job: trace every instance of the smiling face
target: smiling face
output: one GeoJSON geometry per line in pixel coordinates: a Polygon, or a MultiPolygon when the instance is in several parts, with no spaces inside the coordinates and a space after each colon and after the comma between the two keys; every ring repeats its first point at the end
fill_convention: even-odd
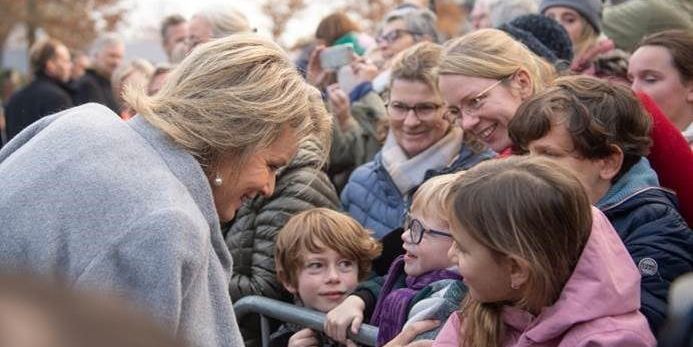
{"type": "MultiPolygon", "coordinates": [[[[405,251],[404,260],[404,271],[410,276],[418,276],[434,270],[447,269],[455,264],[452,260],[444,255],[450,247],[452,243],[452,238],[447,236],[425,232],[419,244],[411,243],[410,232],[408,229],[402,233],[403,247],[405,251]]],[[[430,229],[446,233],[449,233],[449,227],[446,222],[438,220],[421,218],[418,214],[412,212],[411,217],[418,220],[426,230],[430,229]]]]}
{"type": "Polygon", "coordinates": [[[472,133],[496,152],[501,152],[512,145],[507,128],[508,124],[523,101],[519,93],[515,93],[504,83],[493,86],[498,80],[465,76],[456,74],[447,74],[439,76],[439,86],[444,99],[450,109],[465,110],[456,113],[462,118],[458,122],[464,130],[472,133]]]}
{"type": "Polygon", "coordinates": [[[284,283],[288,291],[300,298],[304,306],[322,312],[328,312],[342,302],[350,292],[354,290],[358,284],[358,266],[355,260],[346,258],[330,248],[326,248],[318,253],[308,252],[304,257],[304,262],[298,273],[296,286],[284,283]]]}
{"type": "Polygon", "coordinates": [[[630,56],[628,71],[629,79],[633,82],[631,87],[634,91],[647,93],[661,108],[670,120],[683,132],[693,120],[693,81],[684,82],[679,72],[674,66],[673,59],[668,49],[660,46],[641,46],[630,56]]]}
{"type": "MultiPolygon", "coordinates": [[[[413,110],[408,111],[406,115],[401,119],[394,119],[390,116],[390,127],[397,143],[410,158],[424,151],[436,143],[445,136],[450,127],[450,123],[444,116],[444,108],[440,107],[429,116],[420,115],[418,117],[413,110]]],[[[390,93],[390,105],[398,104],[412,106],[425,104],[438,105],[442,105],[441,97],[433,89],[423,82],[397,79],[392,82],[390,93]]]]}
{"type": "Polygon", "coordinates": [[[574,46],[578,44],[582,35],[585,25],[589,25],[586,22],[578,12],[570,8],[561,6],[554,6],[545,10],[543,14],[548,17],[555,20],[562,25],[569,35],[571,41],[574,46]]]}
{"type": "Polygon", "coordinates": [[[295,131],[290,128],[285,128],[279,137],[267,148],[256,150],[240,168],[234,160],[229,160],[221,164],[218,171],[210,176],[210,181],[214,182],[217,173],[222,180],[222,184],[218,186],[213,183],[211,185],[217,212],[222,222],[229,221],[234,217],[236,211],[242,203],[259,195],[267,197],[273,194],[277,170],[281,167],[287,165],[295,154],[298,140],[295,131]],[[238,177],[235,181],[231,178],[238,177]]]}

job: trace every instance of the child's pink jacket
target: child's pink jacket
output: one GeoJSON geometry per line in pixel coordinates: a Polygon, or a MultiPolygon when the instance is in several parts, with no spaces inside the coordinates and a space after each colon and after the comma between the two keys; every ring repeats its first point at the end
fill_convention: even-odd
{"type": "MultiPolygon", "coordinates": [[[[593,225],[591,234],[576,267],[555,304],[544,308],[537,318],[527,312],[507,306],[502,314],[506,325],[506,338],[504,346],[630,346],[634,347],[647,346],[655,346],[656,342],[650,330],[645,317],[639,312],[640,300],[640,274],[619,237],[605,216],[597,209],[592,207],[593,225]]],[[[452,314],[432,345],[439,347],[459,347],[460,318],[458,314],[452,314]]]]}

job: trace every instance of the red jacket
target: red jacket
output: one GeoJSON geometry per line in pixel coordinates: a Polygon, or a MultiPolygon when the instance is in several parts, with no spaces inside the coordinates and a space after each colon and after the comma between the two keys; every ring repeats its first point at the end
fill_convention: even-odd
{"type": "Polygon", "coordinates": [[[680,132],[671,122],[652,99],[644,93],[636,93],[641,102],[653,119],[651,135],[652,145],[650,152],[647,158],[650,162],[652,167],[657,173],[661,186],[668,188],[676,192],[679,203],[679,210],[689,226],[693,224],[693,186],[691,179],[693,175],[693,154],[687,142],[680,132]]]}

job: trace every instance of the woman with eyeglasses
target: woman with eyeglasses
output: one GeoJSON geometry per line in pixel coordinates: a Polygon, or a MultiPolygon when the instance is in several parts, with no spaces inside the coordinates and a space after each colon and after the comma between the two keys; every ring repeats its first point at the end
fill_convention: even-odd
{"type": "Polygon", "coordinates": [[[508,135],[507,126],[521,103],[535,93],[540,91],[553,80],[555,72],[549,63],[534,54],[520,43],[504,32],[494,29],[483,29],[448,42],[440,65],[439,76],[439,87],[448,107],[449,114],[465,132],[472,134],[496,152],[505,155],[509,154],[512,143],[508,135]]]}
{"type": "MultiPolygon", "coordinates": [[[[520,104],[531,96],[553,83],[555,72],[552,66],[534,54],[507,34],[495,29],[483,29],[450,41],[446,45],[439,71],[439,87],[447,106],[450,117],[469,135],[474,135],[492,149],[503,156],[511,155],[512,144],[507,128],[520,104]]],[[[693,164],[693,157],[682,135],[676,131],[659,109],[649,97],[639,94],[640,101],[653,119],[653,127],[650,135],[653,144],[647,157],[659,177],[661,185],[675,191],[678,195],[682,213],[689,224],[693,221],[693,197],[690,193],[689,178],[685,174],[693,164]],[[675,168],[670,163],[677,163],[675,168]]]]}
{"type": "Polygon", "coordinates": [[[437,71],[442,55],[442,47],[433,43],[421,43],[403,52],[393,66],[389,101],[387,106],[389,117],[389,131],[384,146],[372,161],[357,168],[351,176],[341,195],[343,208],[365,227],[374,231],[377,238],[381,239],[391,231],[401,226],[404,220],[405,201],[412,191],[434,172],[445,169],[450,172],[468,168],[493,155],[491,151],[474,151],[463,138],[461,129],[453,126],[445,111],[444,103],[437,81],[437,71]]]}

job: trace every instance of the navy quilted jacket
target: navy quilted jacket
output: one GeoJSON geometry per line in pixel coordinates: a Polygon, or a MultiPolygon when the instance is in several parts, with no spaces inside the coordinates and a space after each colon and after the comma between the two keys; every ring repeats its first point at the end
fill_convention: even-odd
{"type": "Polygon", "coordinates": [[[613,225],[641,273],[641,311],[647,319],[655,335],[666,319],[668,291],[672,281],[684,273],[693,271],[693,233],[679,213],[675,194],[659,186],[656,175],[644,158],[615,183],[607,193],[597,204],[613,225]]]}

